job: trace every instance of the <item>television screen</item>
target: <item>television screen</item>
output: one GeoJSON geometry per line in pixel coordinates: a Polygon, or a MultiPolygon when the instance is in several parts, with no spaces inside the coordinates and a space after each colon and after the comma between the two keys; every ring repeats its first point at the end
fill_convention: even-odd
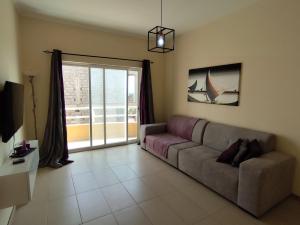
{"type": "Polygon", "coordinates": [[[0,119],[1,125],[0,124],[2,139],[3,142],[8,142],[18,129],[22,126],[23,122],[23,105],[24,93],[24,89],[23,85],[7,81],[6,82],[4,86],[4,89],[1,94],[0,111],[0,119]]]}

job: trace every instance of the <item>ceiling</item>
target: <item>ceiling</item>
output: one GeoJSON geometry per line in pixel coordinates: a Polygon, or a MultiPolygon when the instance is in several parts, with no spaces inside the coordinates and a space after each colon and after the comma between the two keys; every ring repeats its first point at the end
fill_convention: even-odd
{"type": "MultiPolygon", "coordinates": [[[[33,15],[44,16],[69,22],[93,26],[108,30],[144,35],[153,27],[160,24],[160,0],[14,0],[18,11],[22,14],[27,15],[33,15]]],[[[181,34],[206,24],[226,15],[232,13],[250,5],[258,0],[163,0],[163,25],[175,29],[177,34],[181,34]]]]}

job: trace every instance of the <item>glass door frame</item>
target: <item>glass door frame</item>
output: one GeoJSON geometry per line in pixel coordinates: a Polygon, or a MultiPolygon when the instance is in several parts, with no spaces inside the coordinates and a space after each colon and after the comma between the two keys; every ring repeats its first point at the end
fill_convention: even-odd
{"type": "Polygon", "coordinates": [[[117,146],[137,143],[139,139],[138,135],[139,133],[140,118],[139,117],[139,95],[141,76],[142,68],[140,67],[121,66],[104,64],[87,63],[70,61],[63,61],[63,65],[88,67],[89,74],[88,72],[89,86],[89,114],[90,136],[89,134],[90,142],[90,146],[81,148],[71,149],[70,148],[69,153],[72,153],[84,151],[95,150],[104,148],[117,146]],[[124,141],[108,144],[107,143],[106,127],[107,123],[106,116],[106,108],[105,83],[105,76],[106,78],[105,69],[113,69],[126,70],[126,121],[125,119],[126,127],[126,140],[124,141]],[[104,144],[100,145],[93,146],[93,138],[92,106],[91,74],[91,68],[99,68],[103,69],[103,120],[104,144]],[[128,81],[129,71],[138,71],[137,80],[138,83],[137,88],[137,138],[129,140],[128,138],[129,134],[128,123],[128,81]]]}

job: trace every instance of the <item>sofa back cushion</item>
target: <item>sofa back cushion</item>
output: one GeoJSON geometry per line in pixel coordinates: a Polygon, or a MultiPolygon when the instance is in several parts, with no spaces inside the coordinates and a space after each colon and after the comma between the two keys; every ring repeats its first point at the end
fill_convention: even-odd
{"type": "Polygon", "coordinates": [[[177,116],[173,116],[168,120],[167,127],[168,132],[176,136],[178,136],[188,140],[192,140],[192,136],[193,130],[195,125],[199,119],[198,118],[183,116],[175,115],[177,116]]]}
{"type": "Polygon", "coordinates": [[[203,140],[203,144],[207,146],[215,149],[219,151],[223,151],[229,146],[235,142],[239,139],[247,139],[250,141],[257,139],[264,153],[274,150],[275,146],[275,136],[269,133],[254,130],[233,126],[217,123],[208,123],[205,130],[203,140]]]}
{"type": "Polygon", "coordinates": [[[203,143],[203,137],[205,129],[206,126],[208,122],[207,120],[199,119],[195,125],[192,133],[192,141],[196,143],[201,144],[203,143]]]}

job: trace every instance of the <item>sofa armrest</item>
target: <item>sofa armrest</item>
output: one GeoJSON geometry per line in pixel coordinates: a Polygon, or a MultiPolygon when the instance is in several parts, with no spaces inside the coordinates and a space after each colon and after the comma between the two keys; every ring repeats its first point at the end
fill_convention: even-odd
{"type": "Polygon", "coordinates": [[[240,164],[239,173],[238,198],[238,205],[258,217],[264,214],[269,209],[284,199],[291,194],[295,163],[295,159],[288,155],[278,152],[274,152],[267,153],[258,158],[254,158],[246,161],[240,164]]]}
{"type": "Polygon", "coordinates": [[[141,147],[145,149],[145,143],[144,141],[146,136],[148,135],[162,133],[166,132],[167,128],[166,123],[156,123],[154,124],[149,124],[141,125],[140,130],[140,141],[141,147]]]}

